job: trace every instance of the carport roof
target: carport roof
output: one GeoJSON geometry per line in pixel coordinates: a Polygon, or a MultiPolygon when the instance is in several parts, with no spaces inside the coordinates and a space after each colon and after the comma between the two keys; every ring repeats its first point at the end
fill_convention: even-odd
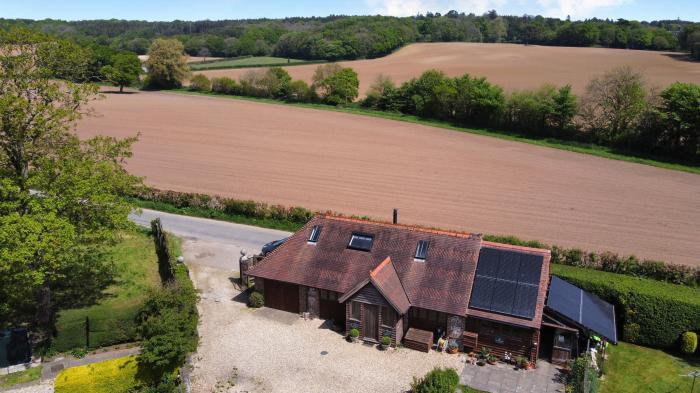
{"type": "Polygon", "coordinates": [[[617,333],[614,306],[570,283],[553,275],[551,281],[546,306],[550,309],[565,317],[581,327],[592,331],[604,337],[613,343],[617,343],[617,333]]]}

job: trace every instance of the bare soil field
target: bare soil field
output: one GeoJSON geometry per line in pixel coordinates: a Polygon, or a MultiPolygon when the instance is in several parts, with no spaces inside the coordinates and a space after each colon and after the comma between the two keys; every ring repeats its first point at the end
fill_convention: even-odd
{"type": "MultiPolygon", "coordinates": [[[[360,81],[360,97],[364,95],[380,73],[390,76],[394,82],[401,83],[417,76],[429,69],[440,69],[452,77],[466,73],[485,77],[509,91],[538,88],[545,83],[559,85],[571,84],[576,93],[582,93],[590,79],[617,66],[628,65],[644,73],[652,85],[663,87],[676,81],[700,83],[700,63],[685,60],[686,55],[677,53],[599,48],[583,48],[519,45],[511,44],[449,43],[423,43],[409,45],[386,57],[372,60],[349,61],[340,63],[356,70],[360,81]]],[[[301,65],[286,68],[294,79],[301,79],[310,82],[317,65],[301,65]]],[[[251,69],[229,69],[202,72],[209,77],[227,76],[237,78],[251,69]]]]}
{"type": "Polygon", "coordinates": [[[700,266],[700,176],[570,152],[414,124],[335,112],[214,97],[190,96],[173,93],[140,92],[132,94],[111,94],[93,104],[97,115],[81,120],[77,131],[82,138],[100,134],[124,137],[142,133],[127,168],[153,186],[165,189],[213,194],[390,219],[391,208],[398,208],[400,222],[494,234],[506,234],[590,250],[608,250],[700,266]]]}

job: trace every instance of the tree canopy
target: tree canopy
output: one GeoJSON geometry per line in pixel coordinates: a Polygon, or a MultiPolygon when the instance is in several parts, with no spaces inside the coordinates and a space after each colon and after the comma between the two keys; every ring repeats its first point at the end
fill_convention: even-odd
{"type": "Polygon", "coordinates": [[[123,160],[131,155],[130,146],[135,139],[119,140],[103,137],[80,141],[72,131],[76,121],[89,112],[86,105],[96,97],[97,86],[87,83],[73,83],[72,79],[83,80],[90,56],[69,42],[51,39],[43,35],[20,29],[14,29],[0,34],[0,207],[0,327],[11,325],[28,325],[50,334],[57,310],[89,303],[98,298],[112,277],[111,264],[105,255],[106,248],[116,240],[118,231],[129,227],[128,214],[133,208],[122,196],[140,185],[140,180],[128,174],[123,168],[123,160]]]}
{"type": "Polygon", "coordinates": [[[123,92],[123,88],[126,87],[131,86],[138,82],[142,70],[141,67],[141,62],[135,54],[131,52],[123,52],[114,55],[110,60],[110,64],[103,66],[100,71],[105,80],[106,81],[120,88],[120,92],[123,92]]]}
{"type": "Polygon", "coordinates": [[[149,49],[146,63],[146,67],[148,72],[147,83],[148,86],[158,88],[173,88],[180,87],[183,80],[189,75],[189,69],[186,62],[183,45],[180,41],[173,39],[156,39],[149,49]]]}

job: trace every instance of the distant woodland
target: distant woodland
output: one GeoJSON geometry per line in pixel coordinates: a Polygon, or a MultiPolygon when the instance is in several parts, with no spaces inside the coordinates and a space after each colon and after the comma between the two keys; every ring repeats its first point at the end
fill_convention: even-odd
{"type": "Polygon", "coordinates": [[[445,14],[435,13],[402,18],[381,16],[337,16],[277,19],[151,22],[143,21],[111,20],[64,21],[58,20],[20,20],[0,19],[0,28],[5,29],[15,26],[24,26],[44,33],[74,40],[83,45],[108,47],[116,52],[126,50],[144,55],[155,38],[170,37],[181,41],[189,55],[226,57],[270,55],[307,60],[341,60],[382,57],[407,44],[415,42],[505,42],[527,44],[567,46],[593,46],[649,50],[679,50],[688,52],[694,57],[700,59],[700,23],[677,20],[642,22],[621,19],[573,21],[539,16],[503,16],[491,11],[482,16],[451,11],[445,14]]]}

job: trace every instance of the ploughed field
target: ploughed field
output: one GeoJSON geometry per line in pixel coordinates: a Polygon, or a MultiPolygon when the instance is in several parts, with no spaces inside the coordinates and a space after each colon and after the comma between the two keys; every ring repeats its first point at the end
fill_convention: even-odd
{"type": "Polygon", "coordinates": [[[392,208],[398,208],[400,222],[494,234],[506,234],[590,250],[607,250],[687,264],[700,265],[700,175],[685,173],[398,121],[320,110],[215,97],[181,95],[176,93],[139,92],[134,94],[109,94],[92,104],[97,114],[79,122],[78,132],[82,138],[100,134],[124,137],[142,133],[127,167],[135,174],[146,177],[147,184],[164,189],[213,194],[390,219],[392,208]]]}
{"type": "MultiPolygon", "coordinates": [[[[387,75],[398,84],[418,76],[424,71],[435,68],[443,71],[450,76],[457,76],[465,73],[485,77],[509,91],[538,88],[545,83],[560,85],[571,84],[576,94],[582,94],[591,79],[617,66],[628,65],[643,72],[651,84],[662,88],[676,81],[700,83],[700,63],[684,60],[688,55],[675,53],[617,49],[538,46],[529,46],[510,44],[453,43],[422,43],[409,45],[386,57],[371,60],[348,61],[340,63],[356,70],[360,81],[360,97],[364,96],[379,74],[387,75]]],[[[313,64],[286,67],[293,78],[311,82],[314,71],[318,66],[313,64]]],[[[210,77],[226,76],[238,78],[251,69],[221,69],[201,72],[210,77]]]]}

